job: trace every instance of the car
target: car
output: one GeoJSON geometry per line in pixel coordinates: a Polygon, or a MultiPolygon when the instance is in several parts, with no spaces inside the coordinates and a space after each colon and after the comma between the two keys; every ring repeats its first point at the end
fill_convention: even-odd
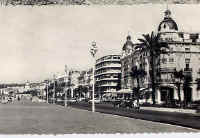
{"type": "Polygon", "coordinates": [[[57,98],[56,101],[59,102],[63,102],[64,100],[60,98],[57,98]]]}
{"type": "MultiPolygon", "coordinates": [[[[96,103],[100,103],[102,101],[100,99],[96,99],[95,97],[94,102],[96,103]]],[[[92,99],[91,99],[87,102],[92,103],[92,99]]]]}
{"type": "Polygon", "coordinates": [[[77,98],[76,100],[78,101],[76,102],[80,102],[86,99],[84,98],[77,98]]]}
{"type": "Polygon", "coordinates": [[[8,102],[8,100],[6,99],[4,99],[2,100],[1,101],[2,104],[7,104],[8,102]]]}

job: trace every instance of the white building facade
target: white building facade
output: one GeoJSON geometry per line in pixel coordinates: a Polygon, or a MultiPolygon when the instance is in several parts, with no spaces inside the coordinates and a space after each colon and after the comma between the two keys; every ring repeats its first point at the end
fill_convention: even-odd
{"type": "Polygon", "coordinates": [[[117,89],[119,81],[120,81],[121,69],[120,55],[108,55],[103,57],[102,57],[96,60],[95,71],[95,79],[96,91],[99,96],[107,95],[108,96],[112,95],[112,94],[117,92],[117,89]]]}
{"type": "MultiPolygon", "coordinates": [[[[174,72],[177,71],[183,70],[183,75],[186,76],[190,75],[192,79],[189,83],[190,85],[185,91],[183,87],[184,79],[180,82],[181,87],[180,89],[181,97],[181,101],[185,100],[189,103],[200,100],[200,92],[197,88],[197,82],[196,80],[200,78],[200,39],[198,33],[191,33],[180,31],[177,24],[171,16],[171,11],[166,9],[164,18],[158,26],[158,30],[156,31],[160,37],[159,41],[167,43],[169,47],[167,54],[160,54],[159,58],[155,60],[157,61],[155,68],[156,80],[155,79],[156,89],[155,93],[156,99],[156,103],[161,104],[165,103],[167,101],[174,101],[179,99],[178,96],[177,80],[174,75],[174,72]]],[[[144,79],[143,85],[142,87],[146,88],[151,87],[151,78],[149,74],[150,67],[149,63],[149,53],[142,53],[138,51],[134,48],[139,44],[133,43],[130,36],[128,36],[126,42],[123,47],[121,60],[122,66],[122,72],[121,85],[122,89],[132,89],[134,86],[134,78],[131,78],[130,73],[131,69],[135,64],[136,62],[142,66],[146,70],[147,74],[144,79]]]]}

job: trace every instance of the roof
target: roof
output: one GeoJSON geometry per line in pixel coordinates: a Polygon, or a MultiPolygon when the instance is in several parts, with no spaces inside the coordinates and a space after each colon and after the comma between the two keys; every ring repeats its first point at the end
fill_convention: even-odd
{"type": "Polygon", "coordinates": [[[170,28],[170,29],[174,29],[174,30],[178,31],[178,26],[174,20],[170,17],[165,17],[163,21],[162,20],[158,27],[158,31],[162,30],[161,29],[162,24],[166,24],[166,23],[171,25],[170,28]]]}
{"type": "Polygon", "coordinates": [[[127,45],[131,45],[133,48],[134,45],[132,41],[131,42],[131,37],[132,36],[128,35],[125,43],[123,46],[122,50],[125,50],[127,45]]]}

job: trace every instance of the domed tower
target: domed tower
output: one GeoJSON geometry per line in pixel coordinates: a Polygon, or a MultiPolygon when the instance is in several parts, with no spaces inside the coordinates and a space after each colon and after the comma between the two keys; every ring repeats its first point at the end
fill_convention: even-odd
{"type": "Polygon", "coordinates": [[[158,30],[158,32],[174,32],[178,31],[178,27],[176,23],[171,17],[171,12],[168,8],[164,13],[165,14],[164,18],[159,25],[158,30]]]}
{"type": "Polygon", "coordinates": [[[126,39],[126,41],[124,45],[123,44],[122,52],[123,50],[122,57],[123,55],[127,55],[131,53],[132,53],[134,44],[133,43],[131,39],[131,37],[129,34],[126,39]]]}

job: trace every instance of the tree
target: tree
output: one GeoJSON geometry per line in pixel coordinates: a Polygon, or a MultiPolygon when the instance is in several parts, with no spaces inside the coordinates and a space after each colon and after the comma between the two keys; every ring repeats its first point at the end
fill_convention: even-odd
{"type": "Polygon", "coordinates": [[[160,39],[160,35],[158,34],[155,35],[153,31],[151,34],[152,35],[147,34],[143,34],[144,39],[138,39],[141,43],[142,44],[138,47],[135,48],[140,48],[142,53],[143,51],[144,53],[144,51],[149,53],[150,59],[150,65],[151,69],[150,72],[152,88],[152,96],[153,104],[155,104],[155,91],[156,87],[155,82],[155,67],[156,63],[155,65],[155,60],[159,57],[161,53],[164,54],[166,53],[166,49],[169,49],[169,47],[167,43],[166,42],[162,42],[158,39],[160,39]]]}
{"type": "Polygon", "coordinates": [[[188,100],[188,91],[192,88],[190,88],[192,80],[193,80],[192,77],[192,75],[190,74],[185,74],[184,77],[183,89],[184,91],[184,106],[187,106],[189,101],[188,100]]]}
{"type": "Polygon", "coordinates": [[[119,72],[118,77],[116,89],[117,91],[121,89],[121,74],[119,72]]]}
{"type": "Polygon", "coordinates": [[[200,90],[200,78],[198,78],[196,79],[197,85],[197,90],[200,90]]]}
{"type": "Polygon", "coordinates": [[[87,87],[83,85],[79,85],[78,88],[78,97],[81,98],[81,97],[85,97],[88,91],[88,88],[87,87]]]}
{"type": "Polygon", "coordinates": [[[180,90],[181,84],[183,84],[184,100],[184,106],[187,106],[188,102],[188,90],[190,89],[191,83],[193,79],[192,80],[192,76],[193,75],[184,73],[182,69],[179,71],[175,70],[174,73],[174,77],[178,79],[177,83],[176,81],[175,84],[177,86],[178,90],[178,95],[180,106],[182,106],[181,103],[181,94],[180,90]]]}
{"type": "Polygon", "coordinates": [[[178,80],[179,81],[175,82],[176,87],[177,85],[178,91],[178,96],[180,107],[181,105],[181,94],[180,89],[181,83],[184,78],[183,70],[177,71],[176,69],[174,72],[174,78],[177,78],[178,80]]]}
{"type": "Polygon", "coordinates": [[[135,88],[133,88],[133,92],[135,89],[136,93],[137,101],[137,105],[139,105],[139,100],[140,94],[139,92],[140,88],[140,79],[145,77],[146,75],[145,69],[144,71],[142,68],[138,68],[137,66],[133,66],[131,70],[130,74],[133,80],[136,79],[137,83],[137,87],[135,88]]]}

